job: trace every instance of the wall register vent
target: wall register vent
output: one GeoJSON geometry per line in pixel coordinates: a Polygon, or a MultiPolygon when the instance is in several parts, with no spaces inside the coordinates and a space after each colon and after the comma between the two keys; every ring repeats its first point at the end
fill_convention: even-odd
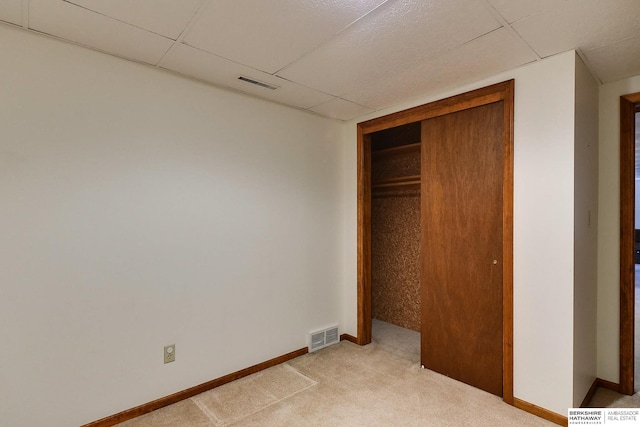
{"type": "Polygon", "coordinates": [[[318,331],[312,332],[310,334],[310,338],[308,350],[310,352],[312,352],[336,343],[340,341],[338,326],[334,326],[329,328],[318,331]]]}

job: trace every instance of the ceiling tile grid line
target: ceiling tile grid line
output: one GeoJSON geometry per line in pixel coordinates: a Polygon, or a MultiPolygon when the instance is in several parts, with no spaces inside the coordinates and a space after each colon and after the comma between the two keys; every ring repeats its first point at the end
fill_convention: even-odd
{"type": "Polygon", "coordinates": [[[602,47],[583,52],[589,63],[596,69],[602,70],[599,72],[602,81],[607,82],[619,80],[637,75],[640,68],[640,36],[636,36],[602,47]]]}
{"type": "MultiPolygon", "coordinates": [[[[61,42],[66,43],[80,47],[84,49],[88,49],[103,54],[115,57],[123,60],[128,61],[142,65],[157,68],[156,65],[148,62],[127,56],[119,54],[115,52],[106,50],[71,40],[42,31],[37,30],[33,29],[28,29],[28,33],[29,32],[42,36],[57,40],[61,42]]],[[[3,24],[8,25],[16,27],[14,24],[1,22],[3,24]]]]}
{"type": "Polygon", "coordinates": [[[30,29],[74,42],[78,44],[129,59],[155,65],[166,52],[173,42],[171,39],[105,16],[65,1],[37,0],[30,0],[29,17],[29,25],[30,29]]]}
{"type": "Polygon", "coordinates": [[[640,74],[640,1],[636,0],[400,0],[361,0],[354,2],[339,0],[234,0],[0,0],[0,22],[128,60],[160,68],[214,85],[329,117],[347,120],[364,111],[368,112],[475,81],[569,50],[575,50],[601,84],[640,74]],[[239,81],[241,75],[279,88],[270,90],[239,81]]]}
{"type": "Polygon", "coordinates": [[[271,74],[276,75],[288,66],[293,63],[301,59],[319,49],[323,45],[328,42],[332,39],[339,36],[342,33],[366,18],[380,8],[385,7],[386,5],[395,0],[384,0],[375,7],[364,14],[360,16],[352,22],[345,26],[330,37],[313,47],[309,49],[298,57],[294,59],[289,63],[284,65],[279,69],[271,74]]]}
{"type": "Polygon", "coordinates": [[[194,25],[201,19],[207,8],[211,6],[211,0],[201,0],[200,5],[196,11],[192,16],[186,26],[181,30],[180,34],[176,40],[177,43],[181,43],[185,37],[194,25]]]}
{"type": "Polygon", "coordinates": [[[492,0],[488,0],[489,4],[505,19],[505,21],[512,25],[531,16],[547,10],[556,6],[559,2],[568,1],[566,0],[492,0]]]}
{"type": "Polygon", "coordinates": [[[184,43],[252,67],[267,73],[273,74],[311,49],[330,39],[339,31],[385,0],[361,0],[357,2],[346,2],[339,0],[321,0],[310,2],[301,2],[297,0],[272,0],[268,2],[261,0],[243,0],[237,1],[213,0],[212,7],[207,10],[204,19],[185,36],[184,43]]]}
{"type": "Polygon", "coordinates": [[[529,48],[532,53],[537,57],[537,61],[542,59],[532,47],[527,42],[511,25],[508,21],[493,5],[490,0],[485,0],[487,8],[489,9],[496,19],[500,22],[503,27],[509,31],[512,35],[516,37],[529,48]]]}
{"type": "MultiPolygon", "coordinates": [[[[294,83],[298,84],[291,80],[286,79],[276,74],[272,74],[261,70],[233,59],[228,58],[218,54],[212,53],[200,48],[192,46],[186,43],[175,42],[169,50],[165,54],[157,65],[162,68],[171,69],[171,66],[166,64],[174,50],[182,48],[187,48],[193,51],[196,51],[203,55],[218,59],[235,65],[245,72],[237,72],[239,78],[243,74],[250,74],[243,77],[253,77],[254,80],[260,81],[271,78],[276,78],[288,81],[294,83]]],[[[204,78],[205,82],[208,79],[204,78]]],[[[194,77],[196,76],[192,75],[190,76],[194,77]]]]}
{"type": "Polygon", "coordinates": [[[29,0],[23,0],[22,3],[22,24],[25,29],[29,29],[29,0]]]}
{"type": "MultiPolygon", "coordinates": [[[[282,102],[278,100],[244,90],[238,89],[232,86],[216,84],[204,79],[167,68],[158,67],[154,67],[162,72],[169,73],[176,76],[213,87],[245,96],[249,96],[291,108],[291,107],[318,115],[322,115],[312,110],[314,108],[327,102],[326,100],[308,107],[304,107],[292,105],[290,102],[282,102]]],[[[140,64],[147,66],[153,66],[149,64],[140,64]]],[[[330,99],[338,99],[333,97],[330,99]]]]}
{"type": "Polygon", "coordinates": [[[417,67],[403,70],[397,75],[395,79],[382,82],[377,91],[372,93],[365,88],[360,88],[348,94],[348,98],[380,109],[417,98],[422,94],[454,88],[459,85],[471,83],[478,80],[479,76],[489,77],[507,69],[512,69],[536,61],[536,57],[520,40],[505,29],[501,28],[465,44],[458,49],[451,50],[446,54],[434,61],[426,62],[417,67]],[[396,81],[403,81],[402,87],[397,86],[396,81]]]}
{"type": "Polygon", "coordinates": [[[61,0],[64,2],[77,7],[83,9],[87,11],[104,17],[121,23],[125,25],[131,26],[150,33],[158,35],[158,36],[167,38],[171,40],[176,40],[171,37],[165,35],[151,30],[135,24],[100,12],[87,7],[74,1],[70,0],[61,0]]]}
{"type": "Polygon", "coordinates": [[[288,82],[296,85],[301,87],[308,88],[306,89],[317,91],[333,98],[340,98],[336,95],[320,91],[308,86],[306,86],[300,83],[287,79],[278,75],[277,75],[272,76],[280,81],[288,82]]]}
{"type": "Polygon", "coordinates": [[[429,2],[389,2],[355,26],[349,28],[309,55],[285,68],[278,75],[338,96],[344,96],[360,87],[374,90],[376,86],[404,70],[417,67],[442,55],[450,50],[500,27],[500,23],[487,11],[484,3],[473,0],[448,0],[429,2]]]}
{"type": "MultiPolygon", "coordinates": [[[[252,77],[256,80],[261,81],[265,81],[265,83],[278,85],[277,82],[280,81],[287,82],[307,89],[316,91],[332,97],[337,97],[337,95],[332,94],[318,90],[287,78],[276,74],[270,74],[238,62],[183,43],[178,40],[173,45],[167,52],[157,66],[160,68],[167,69],[181,74],[181,72],[172,68],[172,66],[167,64],[176,49],[185,48],[193,51],[197,51],[199,54],[237,65],[239,67],[236,78],[242,77],[252,77]]],[[[213,83],[205,77],[184,72],[184,74],[202,81],[213,83]]]]}
{"type": "Polygon", "coordinates": [[[189,31],[202,17],[205,11],[212,3],[208,0],[202,0],[200,5],[187,24],[181,31],[175,42],[167,51],[158,62],[155,66],[162,67],[164,61],[166,57],[172,49],[175,49],[178,45],[182,44],[184,38],[189,31]]]}
{"type": "Polygon", "coordinates": [[[9,21],[10,20],[2,19],[0,17],[0,24],[2,24],[19,28],[24,28],[21,24],[9,21]]]}
{"type": "Polygon", "coordinates": [[[569,50],[581,48],[585,51],[606,46],[628,37],[640,33],[640,3],[636,0],[610,0],[605,2],[598,0],[565,0],[550,8],[521,20],[513,25],[515,30],[528,41],[542,58],[569,50]]]}
{"type": "Polygon", "coordinates": [[[262,98],[269,98],[274,101],[287,104],[297,108],[308,108],[326,102],[334,97],[323,93],[271,75],[208,53],[185,45],[180,45],[167,54],[162,67],[218,86],[222,86],[249,93],[262,98]],[[279,90],[273,91],[238,80],[241,75],[249,77],[275,86],[279,86],[279,90]]]}
{"type": "Polygon", "coordinates": [[[91,11],[112,19],[129,24],[152,33],[171,39],[175,41],[205,0],[133,0],[62,0],[62,1],[91,11]]]}
{"type": "Polygon", "coordinates": [[[603,84],[604,82],[602,78],[597,72],[591,61],[581,49],[580,48],[575,50],[577,54],[583,62],[589,72],[599,85],[603,84]]]}

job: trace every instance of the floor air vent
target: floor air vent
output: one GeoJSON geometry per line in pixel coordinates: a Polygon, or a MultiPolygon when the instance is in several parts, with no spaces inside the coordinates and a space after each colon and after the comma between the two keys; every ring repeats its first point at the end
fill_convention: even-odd
{"type": "Polygon", "coordinates": [[[336,343],[340,341],[338,330],[338,326],[334,326],[329,328],[314,332],[310,333],[310,342],[308,350],[310,352],[312,352],[336,343]]]}

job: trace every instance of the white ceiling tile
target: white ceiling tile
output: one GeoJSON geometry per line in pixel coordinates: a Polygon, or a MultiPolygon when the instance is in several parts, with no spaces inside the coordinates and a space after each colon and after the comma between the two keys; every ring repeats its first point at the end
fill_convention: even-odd
{"type": "Polygon", "coordinates": [[[110,17],[170,38],[176,40],[181,33],[196,13],[203,0],[111,0],[107,1],[101,0],[66,0],[69,2],[110,17]]]}
{"type": "Polygon", "coordinates": [[[266,73],[261,72],[245,66],[185,45],[176,45],[163,59],[161,66],[170,70],[194,77],[221,86],[228,87],[277,102],[305,109],[328,101],[334,97],[299,85],[266,73]],[[238,76],[244,76],[279,87],[275,90],[269,89],[238,80],[238,76]]]}
{"type": "Polygon", "coordinates": [[[29,17],[29,28],[119,56],[155,65],[172,44],[172,41],[166,38],[93,12],[64,1],[44,0],[30,0],[29,17]]]}
{"type": "Polygon", "coordinates": [[[343,99],[337,98],[328,102],[309,109],[309,110],[325,116],[341,120],[349,120],[374,111],[373,109],[343,99]]]}
{"type": "Polygon", "coordinates": [[[18,25],[22,25],[22,0],[0,0],[0,20],[18,25]]]}
{"type": "Polygon", "coordinates": [[[640,75],[640,36],[636,36],[622,41],[585,52],[584,53],[589,63],[594,71],[603,82],[610,82],[637,75],[640,75]]]}
{"type": "Polygon", "coordinates": [[[540,56],[545,57],[573,49],[591,50],[624,39],[640,34],[640,0],[567,0],[559,2],[556,7],[517,22],[512,27],[533,47],[540,56]]]}
{"type": "Polygon", "coordinates": [[[536,59],[531,47],[542,57],[578,48],[601,79],[608,82],[640,73],[640,0],[232,0],[0,0],[0,20],[15,24],[118,56],[161,66],[220,86],[224,86],[266,99],[342,119],[350,118],[377,109],[479,80],[536,59]],[[273,91],[236,80],[240,74],[279,87],[273,91]],[[500,24],[506,22],[523,37],[524,41],[500,24]]]}
{"type": "Polygon", "coordinates": [[[493,16],[487,4],[473,0],[449,0],[441,1],[388,2],[315,51],[284,69],[278,75],[340,97],[355,90],[365,90],[384,83],[405,70],[413,68],[442,54],[456,46],[499,28],[500,24],[493,16]]]}
{"type": "Polygon", "coordinates": [[[272,74],[309,51],[317,47],[344,28],[386,0],[361,0],[357,1],[327,0],[302,1],[298,0],[214,0],[185,37],[184,42],[190,45],[229,59],[272,74]]]}
{"type": "Polygon", "coordinates": [[[547,10],[557,5],[558,3],[566,0],[496,0],[488,0],[499,13],[510,23],[517,21],[545,10],[547,10]]]}
{"type": "Polygon", "coordinates": [[[413,98],[419,93],[421,97],[430,93],[434,93],[482,79],[536,60],[535,54],[518,38],[506,29],[502,28],[463,45],[431,61],[422,63],[411,69],[406,69],[387,79],[378,86],[349,93],[347,97],[355,101],[378,109],[396,104],[402,101],[413,98]]]}

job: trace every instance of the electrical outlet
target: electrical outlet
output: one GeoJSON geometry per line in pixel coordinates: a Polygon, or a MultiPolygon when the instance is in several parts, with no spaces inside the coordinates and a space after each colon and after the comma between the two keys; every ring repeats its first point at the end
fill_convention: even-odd
{"type": "Polygon", "coordinates": [[[175,361],[175,344],[171,344],[164,347],[164,363],[170,363],[175,361]]]}

